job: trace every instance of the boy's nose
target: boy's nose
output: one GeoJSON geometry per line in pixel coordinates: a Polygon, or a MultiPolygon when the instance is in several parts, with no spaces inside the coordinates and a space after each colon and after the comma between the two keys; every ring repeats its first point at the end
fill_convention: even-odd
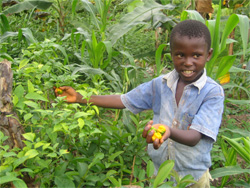
{"type": "Polygon", "coordinates": [[[192,66],[193,62],[192,64],[192,58],[186,58],[185,62],[184,63],[185,66],[192,66]]]}

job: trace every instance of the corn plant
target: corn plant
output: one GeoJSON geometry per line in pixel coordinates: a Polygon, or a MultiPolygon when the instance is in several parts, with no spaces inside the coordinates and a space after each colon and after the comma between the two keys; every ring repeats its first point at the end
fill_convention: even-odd
{"type": "Polygon", "coordinates": [[[91,29],[95,29],[90,27],[89,26],[89,25],[94,26],[101,35],[102,39],[100,40],[104,41],[106,38],[105,33],[108,23],[107,21],[112,17],[111,13],[109,13],[109,10],[111,3],[112,0],[103,0],[105,1],[100,0],[96,0],[93,2],[88,1],[90,0],[81,0],[82,3],[84,8],[90,15],[89,19],[89,23],[86,23],[83,21],[82,25],[86,25],[85,26],[84,28],[87,30],[90,28],[89,32],[90,31],[91,33],[91,29]]]}
{"type": "MultiPolygon", "coordinates": [[[[215,169],[210,172],[213,178],[215,178],[222,177],[221,184],[220,186],[223,187],[229,183],[228,181],[230,176],[246,173],[246,174],[250,174],[249,163],[250,165],[250,154],[249,156],[250,150],[250,141],[249,137],[228,138],[229,137],[223,136],[220,140],[220,144],[223,155],[224,155],[225,161],[224,167],[218,168],[215,169]],[[247,163],[248,167],[246,167],[246,169],[241,168],[239,164],[238,166],[237,159],[237,154],[247,163]],[[229,144],[232,147],[228,147],[229,144]]],[[[247,182],[244,184],[247,185],[247,182]]]]}

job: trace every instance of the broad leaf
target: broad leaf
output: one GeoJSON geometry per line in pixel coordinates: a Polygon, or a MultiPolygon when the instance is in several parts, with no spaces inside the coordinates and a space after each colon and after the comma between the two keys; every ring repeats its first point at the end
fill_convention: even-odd
{"type": "Polygon", "coordinates": [[[35,8],[41,9],[44,10],[50,7],[53,3],[48,1],[42,0],[26,0],[28,1],[20,2],[17,4],[3,11],[3,12],[5,15],[10,14],[18,13],[23,11],[26,10],[31,10],[35,8]]]}
{"type": "Polygon", "coordinates": [[[216,178],[227,176],[238,175],[236,174],[246,173],[250,174],[250,170],[248,169],[242,169],[241,167],[237,166],[226,166],[228,167],[217,168],[214,170],[210,171],[211,176],[215,179],[216,178]]]}
{"type": "Polygon", "coordinates": [[[248,42],[249,40],[249,18],[245,15],[238,15],[237,13],[237,15],[239,19],[239,26],[242,40],[243,52],[243,56],[245,56],[248,42]]]}
{"type": "Polygon", "coordinates": [[[153,0],[146,0],[144,6],[140,6],[135,8],[134,11],[129,13],[122,17],[119,23],[114,25],[110,27],[110,33],[108,38],[111,42],[113,46],[119,38],[120,38],[135,26],[139,24],[145,24],[155,15],[159,13],[163,10],[170,10],[174,9],[174,6],[169,4],[167,5],[162,5],[157,3],[153,0]]]}
{"type": "Polygon", "coordinates": [[[43,101],[48,102],[48,99],[34,92],[33,93],[29,93],[24,97],[27,99],[35,100],[39,100],[43,101]]]}
{"type": "Polygon", "coordinates": [[[236,56],[224,56],[221,60],[219,64],[218,71],[217,69],[216,79],[220,77],[225,75],[227,72],[228,74],[228,72],[232,66],[236,58],[236,56]]]}
{"type": "Polygon", "coordinates": [[[73,187],[71,188],[75,187],[75,186],[74,182],[66,175],[64,174],[60,176],[56,176],[55,179],[55,185],[56,183],[57,187],[64,188],[69,188],[73,187]]]}
{"type": "Polygon", "coordinates": [[[160,167],[157,175],[154,182],[153,187],[155,188],[159,185],[164,182],[164,181],[169,175],[174,166],[174,161],[172,161],[168,160],[170,161],[164,161],[166,162],[162,163],[160,167]]]}

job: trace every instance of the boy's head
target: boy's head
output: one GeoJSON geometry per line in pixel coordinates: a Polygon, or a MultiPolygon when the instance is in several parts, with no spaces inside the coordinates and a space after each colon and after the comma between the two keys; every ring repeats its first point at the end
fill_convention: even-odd
{"type": "Polygon", "coordinates": [[[170,40],[170,45],[171,55],[176,71],[179,73],[180,79],[179,81],[186,85],[194,82],[199,79],[204,71],[205,63],[210,60],[213,50],[210,46],[211,46],[211,40],[210,33],[206,25],[201,22],[193,20],[187,20],[182,22],[181,22],[174,27],[171,33],[170,40]]]}
{"type": "Polygon", "coordinates": [[[211,45],[211,36],[209,31],[206,25],[199,21],[195,20],[186,20],[179,23],[175,26],[171,32],[170,41],[170,49],[172,50],[173,45],[173,41],[175,37],[181,37],[185,36],[190,38],[188,39],[195,38],[204,38],[207,45],[208,50],[210,49],[211,45]]]}

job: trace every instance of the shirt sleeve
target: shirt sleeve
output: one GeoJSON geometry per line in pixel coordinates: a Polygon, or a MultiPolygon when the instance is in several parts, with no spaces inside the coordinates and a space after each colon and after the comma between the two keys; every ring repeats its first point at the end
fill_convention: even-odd
{"type": "Polygon", "coordinates": [[[155,89],[154,84],[155,86],[155,80],[154,80],[147,82],[140,85],[134,89],[127,93],[122,95],[121,96],[122,103],[123,103],[125,107],[133,113],[136,114],[144,110],[148,110],[153,108],[152,107],[154,101],[155,93],[155,89]]]}
{"type": "Polygon", "coordinates": [[[200,108],[197,114],[195,115],[191,125],[190,129],[196,130],[203,134],[213,139],[213,141],[216,141],[216,139],[222,119],[222,117],[224,106],[224,93],[222,87],[219,86],[210,91],[210,92],[205,99],[200,107],[200,108]]]}

